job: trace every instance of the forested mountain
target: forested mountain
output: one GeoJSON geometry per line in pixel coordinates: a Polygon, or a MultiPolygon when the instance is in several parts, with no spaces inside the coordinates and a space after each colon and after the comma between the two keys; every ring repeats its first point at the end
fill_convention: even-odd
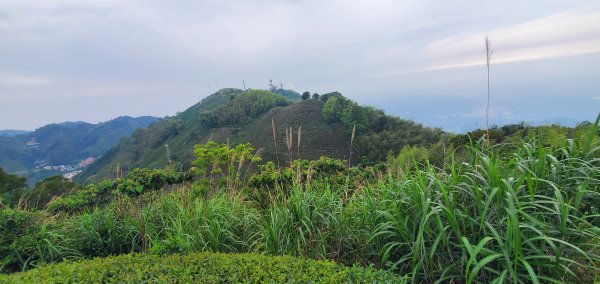
{"type": "MultiPolygon", "coordinates": [[[[387,115],[383,111],[370,107],[360,106],[336,92],[315,96],[310,99],[294,103],[288,94],[298,94],[286,91],[286,96],[273,92],[258,90],[223,89],[207,97],[200,102],[175,116],[164,119],[148,128],[135,131],[132,136],[123,140],[74,179],[79,182],[89,182],[116,176],[117,169],[125,174],[131,169],[144,167],[157,168],[166,165],[170,160],[187,168],[193,159],[194,145],[213,141],[232,144],[251,143],[263,159],[285,163],[290,159],[299,158],[315,159],[324,156],[346,159],[350,158],[350,143],[352,139],[352,162],[366,164],[384,161],[389,154],[396,154],[406,145],[431,145],[438,141],[443,133],[440,129],[429,128],[414,122],[387,115]],[[290,149],[288,146],[290,139],[290,128],[292,135],[290,149]]],[[[295,101],[298,96],[291,96],[295,101]]]]}
{"type": "Polygon", "coordinates": [[[5,129],[7,130],[0,130],[0,137],[13,137],[19,135],[25,134],[30,132],[31,131],[19,130],[5,129]]]}
{"type": "Polygon", "coordinates": [[[124,116],[108,121],[96,124],[92,124],[84,122],[67,122],[47,125],[39,128],[34,131],[12,137],[0,137],[0,166],[10,173],[14,173],[26,177],[30,185],[45,177],[74,169],[81,161],[90,158],[97,158],[112,147],[122,138],[128,136],[136,129],[146,127],[155,122],[157,118],[148,116],[135,118],[124,116]]]}

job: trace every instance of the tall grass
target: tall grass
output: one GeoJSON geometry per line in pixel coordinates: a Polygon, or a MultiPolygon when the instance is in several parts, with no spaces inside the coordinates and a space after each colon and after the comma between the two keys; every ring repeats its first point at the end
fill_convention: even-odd
{"type": "Polygon", "coordinates": [[[376,216],[368,217],[377,224],[369,239],[384,265],[393,270],[412,275],[412,280],[430,282],[457,279],[467,282],[513,283],[526,282],[560,283],[571,279],[584,279],[591,282],[598,270],[600,230],[597,225],[598,217],[600,164],[597,158],[587,160],[573,154],[579,153],[577,147],[567,147],[556,150],[525,142],[511,157],[503,160],[497,155],[498,149],[472,146],[469,150],[472,156],[468,164],[452,164],[448,175],[426,164],[422,169],[405,174],[401,179],[388,182],[375,191],[368,191],[362,198],[370,212],[377,212],[376,216]]]}
{"type": "Polygon", "coordinates": [[[233,194],[225,188],[208,192],[198,192],[191,188],[183,187],[168,193],[150,193],[136,199],[125,197],[119,198],[108,206],[65,219],[64,227],[76,229],[57,231],[65,236],[46,235],[50,244],[33,253],[41,262],[55,260],[67,250],[81,256],[96,256],[138,251],[158,253],[206,251],[219,252],[255,252],[273,255],[286,255],[333,260],[347,264],[375,265],[410,277],[413,282],[555,283],[595,281],[600,264],[600,192],[600,147],[584,140],[569,141],[564,147],[553,149],[532,141],[515,146],[489,147],[475,143],[467,147],[467,158],[451,162],[440,169],[427,163],[417,164],[413,170],[401,171],[398,176],[388,176],[347,197],[347,189],[327,187],[317,189],[297,183],[288,193],[260,206],[240,191],[233,194]]]}

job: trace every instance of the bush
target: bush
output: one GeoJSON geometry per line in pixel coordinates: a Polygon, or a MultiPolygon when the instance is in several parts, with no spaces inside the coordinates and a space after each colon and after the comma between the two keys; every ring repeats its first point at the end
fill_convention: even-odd
{"type": "Polygon", "coordinates": [[[13,203],[14,204],[18,202],[20,196],[27,188],[26,179],[18,176],[6,173],[3,168],[0,167],[0,204],[4,203],[9,204],[13,203]]]}
{"type": "Polygon", "coordinates": [[[41,212],[31,212],[20,210],[4,209],[0,211],[0,272],[11,272],[29,269],[41,264],[67,259],[75,258],[79,256],[78,252],[68,247],[70,241],[66,236],[65,232],[70,229],[64,224],[56,224],[53,219],[41,212]]]}
{"type": "Polygon", "coordinates": [[[19,266],[17,258],[15,254],[14,245],[15,241],[16,241],[24,236],[30,228],[36,226],[37,214],[25,211],[8,209],[0,210],[0,272],[16,270],[19,266]]]}
{"type": "Polygon", "coordinates": [[[161,190],[166,186],[181,183],[185,180],[189,180],[191,176],[187,173],[181,173],[169,167],[156,169],[135,168],[124,178],[118,178],[114,180],[105,180],[96,184],[90,184],[83,188],[77,187],[73,193],[53,199],[47,206],[48,212],[57,212],[61,211],[65,212],[78,211],[96,205],[102,205],[110,202],[117,193],[133,196],[138,196],[149,191],[161,190]]]}
{"type": "Polygon", "coordinates": [[[289,104],[288,100],[284,97],[267,91],[259,90],[249,90],[241,94],[236,96],[226,104],[216,108],[214,111],[200,113],[201,120],[212,127],[217,127],[232,126],[245,123],[274,107],[281,106],[285,106],[289,104]]]}
{"type": "Polygon", "coordinates": [[[344,267],[332,262],[300,259],[287,256],[281,257],[274,257],[252,254],[194,253],[186,255],[175,254],[162,256],[145,254],[132,254],[74,262],[65,262],[47,266],[21,273],[0,276],[0,283],[38,283],[42,282],[53,283],[132,283],[136,282],[165,283],[179,282],[184,283],[305,283],[313,282],[322,283],[405,283],[406,280],[387,272],[375,270],[371,268],[351,267],[344,267]]]}
{"type": "Polygon", "coordinates": [[[82,188],[68,179],[59,175],[55,176],[49,177],[40,182],[36,183],[34,188],[23,195],[25,202],[27,208],[33,208],[42,209],[47,207],[49,203],[59,197],[81,189],[82,188]]]}

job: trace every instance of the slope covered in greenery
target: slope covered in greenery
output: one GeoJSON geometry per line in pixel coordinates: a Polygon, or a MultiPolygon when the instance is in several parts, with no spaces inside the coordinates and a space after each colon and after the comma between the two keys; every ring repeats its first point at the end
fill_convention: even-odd
{"type": "Polygon", "coordinates": [[[146,127],[155,122],[158,118],[150,117],[141,117],[135,118],[124,116],[109,121],[97,124],[91,124],[83,122],[69,122],[57,124],[50,124],[31,132],[13,137],[0,137],[0,166],[8,172],[26,177],[31,185],[47,176],[58,174],[58,171],[35,169],[35,162],[38,161],[38,167],[47,166],[70,165],[75,164],[89,157],[99,157],[117,143],[122,138],[128,136],[136,129],[146,127]]]}
{"type": "Polygon", "coordinates": [[[261,156],[267,161],[275,161],[286,164],[291,159],[305,158],[318,159],[321,155],[344,159],[350,158],[350,143],[353,142],[351,163],[374,164],[385,160],[389,154],[396,155],[403,146],[410,145],[429,146],[439,141],[444,133],[440,130],[425,127],[414,122],[387,115],[380,110],[369,107],[360,106],[336,92],[322,95],[318,98],[294,103],[282,96],[268,91],[252,90],[223,89],[181,113],[160,122],[147,129],[136,131],[132,136],[113,148],[99,160],[75,179],[80,182],[96,181],[117,175],[117,170],[126,172],[137,167],[159,168],[169,163],[168,159],[187,168],[193,159],[192,149],[195,144],[213,141],[232,144],[249,143],[261,151],[261,156]],[[354,139],[351,132],[355,124],[356,128],[354,139]]]}
{"type": "MultiPolygon", "coordinates": [[[[600,262],[600,231],[599,227],[600,175],[599,121],[554,147],[536,139],[508,144],[491,144],[484,140],[468,143],[449,153],[446,162],[437,167],[427,161],[396,165],[384,164],[379,167],[350,166],[344,161],[328,158],[316,160],[295,160],[291,165],[278,167],[271,162],[261,166],[253,173],[247,171],[255,161],[256,151],[246,144],[231,147],[214,142],[196,146],[194,167],[181,172],[171,167],[157,170],[141,169],[130,172],[126,177],[91,185],[56,199],[44,210],[0,209],[0,268],[7,273],[24,270],[55,262],[138,252],[176,259],[183,258],[173,253],[195,256],[195,252],[253,253],[294,256],[305,259],[326,259],[347,265],[372,265],[406,277],[413,283],[449,282],[462,283],[595,283],[600,262]]],[[[76,266],[63,264],[9,277],[52,276],[54,268],[77,276],[76,266]]],[[[227,268],[237,258],[252,260],[252,255],[232,255],[214,268],[230,271],[222,275],[236,275],[227,268]]],[[[139,256],[142,262],[155,256],[139,256]]],[[[291,262],[284,269],[293,271],[291,262]]],[[[416,153],[410,149],[401,153],[416,153]]]]}
{"type": "Polygon", "coordinates": [[[20,135],[29,133],[31,131],[19,130],[12,130],[8,129],[6,130],[0,130],[0,137],[12,137],[20,135]]]}
{"type": "Polygon", "coordinates": [[[289,100],[294,102],[299,101],[302,99],[300,94],[292,90],[280,88],[275,88],[271,89],[271,92],[281,95],[285,97],[289,100]]]}

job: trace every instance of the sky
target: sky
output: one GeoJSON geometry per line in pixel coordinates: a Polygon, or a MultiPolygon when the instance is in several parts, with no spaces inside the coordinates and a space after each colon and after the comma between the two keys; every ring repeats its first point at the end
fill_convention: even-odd
{"type": "Polygon", "coordinates": [[[600,2],[575,0],[487,1],[288,0],[140,1],[108,0],[71,1],[67,0],[0,0],[0,129],[18,129],[31,130],[49,123],[68,121],[100,122],[123,115],[173,116],[222,87],[242,88],[242,79],[248,88],[266,89],[270,80],[300,92],[322,93],[338,91],[361,104],[377,107],[391,114],[450,131],[461,132],[484,126],[487,91],[484,40],[488,35],[494,51],[490,68],[490,123],[494,126],[523,121],[531,123],[563,122],[568,124],[584,120],[594,120],[600,111],[600,2]]]}

